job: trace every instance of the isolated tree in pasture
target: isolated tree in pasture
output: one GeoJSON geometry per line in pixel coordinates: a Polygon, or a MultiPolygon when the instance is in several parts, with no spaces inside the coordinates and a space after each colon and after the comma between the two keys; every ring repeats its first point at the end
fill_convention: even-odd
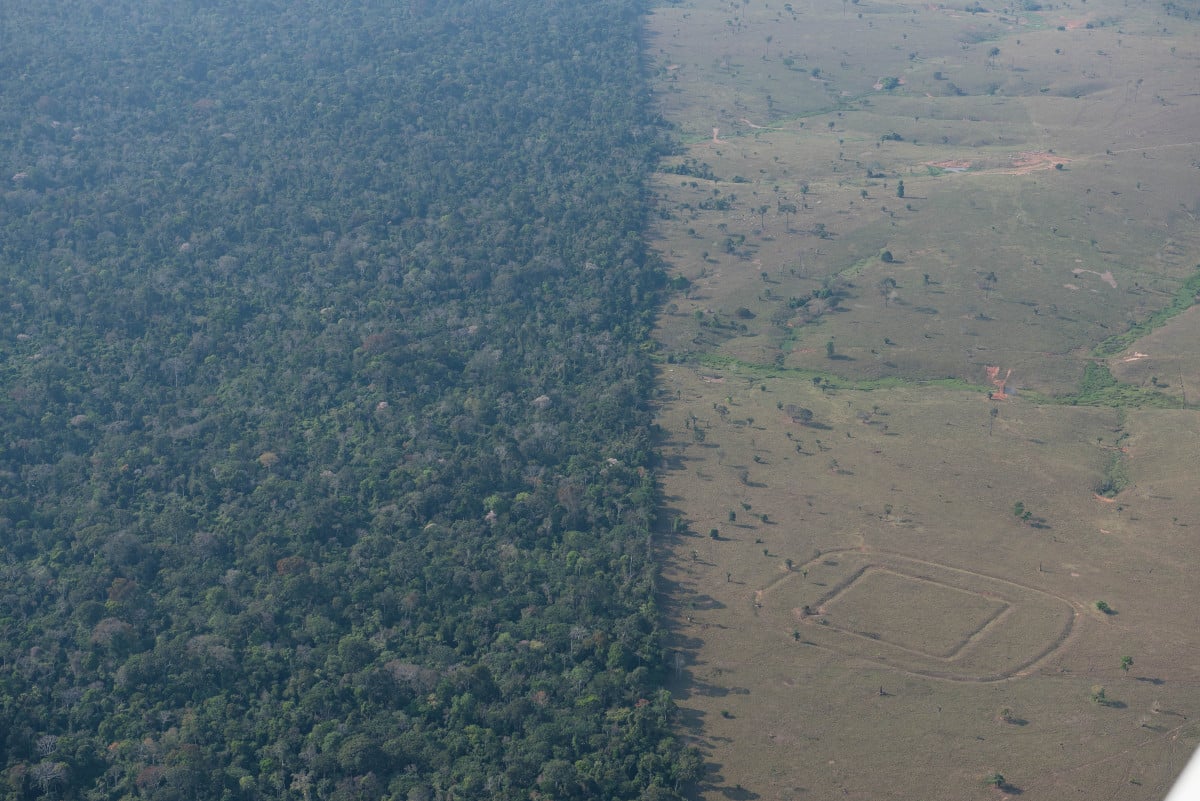
{"type": "Polygon", "coordinates": [[[876,284],[886,309],[890,300],[894,295],[898,285],[894,278],[890,277],[885,277],[876,284]]]}
{"type": "Polygon", "coordinates": [[[791,231],[790,222],[790,216],[796,214],[798,210],[796,205],[794,203],[786,202],[781,202],[777,204],[777,213],[785,217],[785,229],[789,232],[791,231]]]}
{"type": "Polygon", "coordinates": [[[1002,791],[1006,790],[1009,786],[1005,777],[997,771],[984,778],[983,782],[985,786],[990,786],[1002,791]]]}
{"type": "Polygon", "coordinates": [[[793,421],[805,425],[809,424],[812,420],[814,415],[811,409],[802,407],[798,407],[793,404],[789,404],[786,410],[793,421]]]}

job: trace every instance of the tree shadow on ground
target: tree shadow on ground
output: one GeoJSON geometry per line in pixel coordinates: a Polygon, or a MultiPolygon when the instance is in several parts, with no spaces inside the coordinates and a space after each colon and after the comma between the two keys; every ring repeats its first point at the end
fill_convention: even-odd
{"type": "Polygon", "coordinates": [[[720,771],[723,765],[710,762],[705,764],[705,775],[694,787],[698,792],[689,794],[689,797],[717,793],[733,801],[753,801],[762,797],[759,794],[745,788],[739,784],[731,786],[724,783],[724,778],[720,771]]]}

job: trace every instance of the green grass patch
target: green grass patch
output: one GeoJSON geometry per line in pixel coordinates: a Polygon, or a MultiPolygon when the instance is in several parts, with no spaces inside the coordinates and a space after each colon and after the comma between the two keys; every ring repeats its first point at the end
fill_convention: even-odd
{"type": "Polygon", "coordinates": [[[1185,408],[1182,400],[1168,396],[1159,391],[1124,383],[1118,382],[1106,365],[1090,362],[1085,368],[1078,392],[1073,395],[1060,397],[1049,402],[1068,405],[1091,406],[1107,406],[1117,408],[1185,408]]]}
{"type": "MultiPolygon", "coordinates": [[[[986,393],[991,388],[954,377],[919,379],[891,376],[867,379],[851,379],[828,371],[763,365],[723,355],[709,353],[698,355],[698,363],[713,370],[727,370],[747,379],[786,378],[808,380],[823,390],[876,391],[903,388],[938,388],[951,391],[986,393]]],[[[1024,401],[1040,405],[1059,405],[1128,408],[1157,408],[1172,409],[1187,408],[1181,400],[1152,389],[1119,382],[1105,365],[1090,362],[1085,368],[1079,391],[1072,395],[1050,396],[1027,390],[1020,394],[1024,401]]]]}
{"type": "Polygon", "coordinates": [[[1023,30],[1030,31],[1044,30],[1050,27],[1042,15],[1034,13],[1023,13],[1019,15],[1021,20],[1023,30]]]}
{"type": "Polygon", "coordinates": [[[879,261],[878,255],[872,255],[859,259],[836,273],[837,277],[845,279],[849,279],[856,276],[869,266],[879,261]]]}
{"type": "Polygon", "coordinates": [[[952,377],[925,379],[917,379],[892,376],[868,379],[852,379],[830,372],[804,368],[794,368],[763,365],[720,354],[702,354],[697,361],[706,368],[732,371],[742,377],[755,379],[776,378],[807,379],[820,388],[827,390],[873,391],[918,387],[924,388],[935,387],[948,390],[976,392],[982,394],[989,391],[989,387],[973,384],[963,379],[952,377]]]}

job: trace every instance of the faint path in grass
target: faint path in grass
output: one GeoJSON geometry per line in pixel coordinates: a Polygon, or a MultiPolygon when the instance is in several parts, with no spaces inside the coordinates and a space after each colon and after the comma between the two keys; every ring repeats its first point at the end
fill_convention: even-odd
{"type": "MultiPolygon", "coordinates": [[[[817,556],[797,568],[802,571],[819,561],[838,553],[878,554],[882,557],[893,557],[937,570],[946,570],[966,576],[1009,585],[1023,591],[1051,598],[1063,604],[1071,613],[1054,639],[1021,664],[1011,669],[980,676],[966,676],[946,671],[907,667],[884,662],[887,668],[901,673],[946,681],[965,683],[995,683],[1020,679],[1033,675],[1041,664],[1068,644],[1075,632],[1077,624],[1086,607],[1079,603],[1049,590],[981,571],[958,567],[915,557],[907,554],[874,548],[866,544],[859,546],[824,550],[817,556]]],[[[818,605],[833,597],[858,578],[865,567],[848,576],[825,593],[818,605]]],[[[793,573],[788,573],[756,592],[756,596],[769,592],[793,573]]],[[[835,648],[808,641],[807,645],[834,653],[842,653],[835,648]]]]}
{"type": "MultiPolygon", "coordinates": [[[[1069,767],[1045,773],[1031,780],[1026,780],[1021,783],[1021,792],[1027,792],[1031,789],[1041,786],[1051,785],[1068,774],[1072,774],[1112,762],[1121,757],[1139,751],[1147,746],[1162,742],[1164,740],[1177,741],[1181,731],[1189,725],[1185,722],[1173,728],[1155,733],[1138,744],[1087,762],[1073,765],[1069,767]]],[[[1149,731],[1155,731],[1147,727],[1142,727],[1149,731]]],[[[1089,782],[1089,786],[1094,788],[1094,784],[1089,782]]],[[[1111,797],[1120,797],[1118,794],[1111,797]]],[[[1190,747],[1186,748],[1190,752],[1190,747]]]]}

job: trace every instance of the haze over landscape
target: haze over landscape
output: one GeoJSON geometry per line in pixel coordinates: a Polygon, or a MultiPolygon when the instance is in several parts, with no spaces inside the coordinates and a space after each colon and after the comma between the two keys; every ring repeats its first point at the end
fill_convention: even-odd
{"type": "Polygon", "coordinates": [[[117,0],[0,6],[0,770],[0,796],[16,799],[987,799],[1161,799],[1200,741],[1200,637],[1195,622],[1200,410],[1200,199],[1196,14],[1174,2],[1099,0],[1001,5],[799,0],[330,2],[117,0]]]}

